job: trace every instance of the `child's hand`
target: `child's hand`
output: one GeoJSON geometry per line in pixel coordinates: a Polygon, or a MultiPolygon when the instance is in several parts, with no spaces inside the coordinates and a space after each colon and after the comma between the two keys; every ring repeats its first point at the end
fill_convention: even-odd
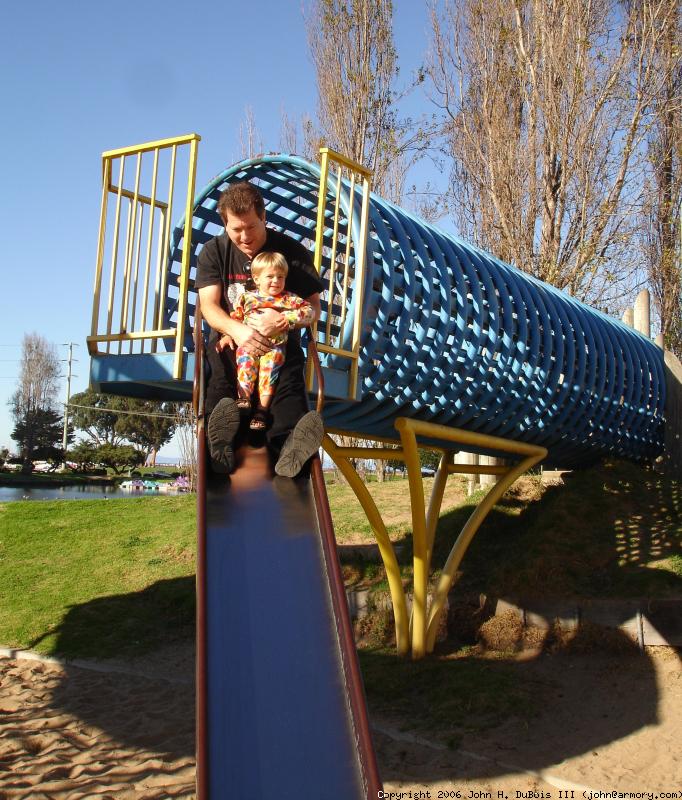
{"type": "Polygon", "coordinates": [[[230,335],[224,334],[219,340],[216,344],[216,350],[219,354],[227,347],[234,349],[234,341],[230,335]]]}

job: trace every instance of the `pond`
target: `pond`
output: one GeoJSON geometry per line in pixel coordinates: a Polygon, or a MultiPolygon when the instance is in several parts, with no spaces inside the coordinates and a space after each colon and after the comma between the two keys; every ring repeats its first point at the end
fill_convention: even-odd
{"type": "Polygon", "coordinates": [[[105,499],[124,498],[153,495],[158,496],[176,495],[181,492],[168,490],[161,492],[157,490],[126,490],[114,485],[88,484],[53,487],[41,486],[0,486],[0,502],[4,502],[24,500],[44,500],[105,499]]]}

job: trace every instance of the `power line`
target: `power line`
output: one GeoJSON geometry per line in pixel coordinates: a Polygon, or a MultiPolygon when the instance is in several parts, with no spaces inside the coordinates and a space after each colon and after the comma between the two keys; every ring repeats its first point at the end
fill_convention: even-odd
{"type": "Polygon", "coordinates": [[[103,412],[109,412],[115,414],[125,414],[137,416],[156,417],[176,420],[178,415],[172,415],[159,413],[130,411],[121,409],[107,408],[98,407],[75,404],[69,404],[69,408],[76,408],[92,410],[103,412]]]}

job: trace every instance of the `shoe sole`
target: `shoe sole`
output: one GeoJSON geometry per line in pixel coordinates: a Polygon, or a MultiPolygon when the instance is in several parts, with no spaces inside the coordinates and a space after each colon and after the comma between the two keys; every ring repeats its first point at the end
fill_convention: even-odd
{"type": "Polygon", "coordinates": [[[324,425],[318,412],[310,411],[301,418],[288,438],[282,448],[280,456],[275,467],[276,474],[285,477],[293,478],[300,472],[306,461],[318,451],[321,445],[324,432],[324,425]]]}
{"type": "Polygon", "coordinates": [[[222,398],[211,413],[209,420],[207,436],[213,472],[224,474],[230,474],[234,468],[234,455],[233,442],[240,425],[240,411],[235,401],[229,398],[222,398]]]}

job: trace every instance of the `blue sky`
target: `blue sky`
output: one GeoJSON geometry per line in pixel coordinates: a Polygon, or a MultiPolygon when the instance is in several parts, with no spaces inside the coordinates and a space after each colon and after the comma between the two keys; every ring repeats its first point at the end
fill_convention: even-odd
{"type": "MultiPolygon", "coordinates": [[[[2,278],[0,325],[0,445],[13,449],[11,417],[7,401],[16,386],[23,333],[36,331],[55,344],[77,342],[72,393],[87,388],[88,363],[85,337],[89,329],[100,196],[101,153],[105,150],[191,132],[201,134],[197,186],[204,186],[211,177],[240,158],[239,128],[250,105],[266,149],[278,149],[282,108],[293,120],[315,112],[315,76],[308,53],[300,0],[252,0],[248,3],[187,4],[172,0],[123,0],[117,3],[38,2],[10,5],[4,9],[0,61],[3,140],[0,161],[0,271],[2,278]]],[[[396,41],[403,80],[407,80],[424,56],[428,24],[426,3],[394,0],[396,41]]],[[[172,443],[162,454],[173,457],[178,451],[172,443]]],[[[63,359],[68,348],[58,347],[63,359]]]]}

